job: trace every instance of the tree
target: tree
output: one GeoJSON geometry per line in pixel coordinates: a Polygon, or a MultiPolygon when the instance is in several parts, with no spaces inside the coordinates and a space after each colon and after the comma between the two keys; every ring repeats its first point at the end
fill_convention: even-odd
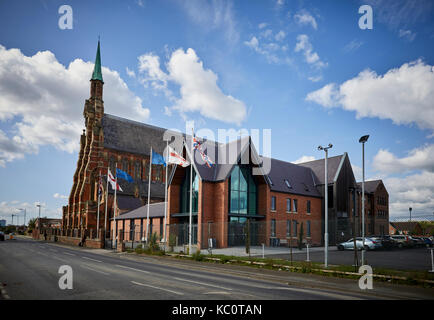
{"type": "Polygon", "coordinates": [[[299,250],[301,250],[303,245],[303,232],[304,234],[303,226],[303,222],[301,222],[300,230],[299,234],[298,245],[299,250]]]}

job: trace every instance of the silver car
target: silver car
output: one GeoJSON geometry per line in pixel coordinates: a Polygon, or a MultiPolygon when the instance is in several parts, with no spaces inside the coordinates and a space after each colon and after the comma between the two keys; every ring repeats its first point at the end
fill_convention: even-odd
{"type": "MultiPolygon", "coordinates": [[[[365,238],[365,249],[368,250],[373,250],[378,249],[382,247],[381,242],[382,241],[372,239],[370,238],[365,238]]],[[[337,246],[338,250],[346,250],[344,249],[354,250],[354,238],[351,239],[345,242],[339,243],[337,246]]],[[[363,247],[363,238],[361,237],[357,237],[356,240],[356,246],[357,250],[361,250],[363,247]]]]}

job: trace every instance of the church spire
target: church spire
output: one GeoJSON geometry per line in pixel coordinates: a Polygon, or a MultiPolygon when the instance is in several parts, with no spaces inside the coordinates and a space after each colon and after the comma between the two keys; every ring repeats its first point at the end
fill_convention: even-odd
{"type": "Polygon", "coordinates": [[[103,82],[102,74],[101,70],[101,66],[100,47],[100,42],[98,39],[98,44],[97,51],[94,68],[91,80],[99,80],[103,82]]]}

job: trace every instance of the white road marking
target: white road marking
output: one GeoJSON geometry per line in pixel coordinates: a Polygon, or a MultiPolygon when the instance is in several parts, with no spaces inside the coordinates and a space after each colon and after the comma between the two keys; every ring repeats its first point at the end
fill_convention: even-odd
{"type": "Polygon", "coordinates": [[[213,292],[207,292],[202,294],[209,295],[215,295],[213,294],[220,295],[229,295],[232,293],[228,292],[220,291],[217,291],[213,292]]]}
{"type": "Polygon", "coordinates": [[[218,288],[226,290],[232,291],[232,289],[216,285],[206,283],[202,282],[196,281],[180,278],[174,277],[174,279],[182,281],[189,282],[202,285],[218,288]]]}
{"type": "Polygon", "coordinates": [[[127,269],[135,271],[144,273],[148,273],[148,274],[151,272],[143,270],[134,268],[121,265],[115,265],[118,267],[127,269]]]}
{"type": "Polygon", "coordinates": [[[173,293],[179,295],[184,295],[184,294],[179,292],[163,288],[150,285],[137,282],[133,281],[131,281],[131,283],[141,286],[149,287],[152,288],[161,290],[173,293]]]}
{"type": "Polygon", "coordinates": [[[98,270],[91,268],[85,265],[81,265],[81,267],[86,269],[91,270],[95,272],[97,272],[105,275],[109,275],[110,274],[99,270],[98,270]]]}
{"type": "Polygon", "coordinates": [[[69,253],[67,252],[63,252],[64,254],[72,256],[75,256],[75,254],[69,253]]]}
{"type": "Polygon", "coordinates": [[[81,257],[84,259],[85,259],[97,262],[102,263],[102,261],[90,258],[83,256],[81,257]]]}

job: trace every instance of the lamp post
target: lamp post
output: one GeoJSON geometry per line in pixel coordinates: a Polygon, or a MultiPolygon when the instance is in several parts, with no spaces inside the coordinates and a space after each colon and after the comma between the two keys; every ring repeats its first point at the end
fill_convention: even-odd
{"type": "Polygon", "coordinates": [[[18,208],[18,210],[23,211],[24,211],[24,221],[23,225],[25,226],[26,220],[26,208],[18,208]]]}
{"type": "Polygon", "coordinates": [[[327,170],[328,164],[327,166],[328,154],[328,149],[332,148],[333,144],[330,144],[326,147],[318,146],[318,150],[324,150],[325,152],[325,179],[324,183],[325,203],[325,227],[324,240],[325,244],[324,253],[325,254],[324,261],[324,265],[327,269],[328,265],[328,213],[328,177],[327,170]]]}
{"type": "Polygon", "coordinates": [[[41,208],[41,204],[40,203],[35,206],[39,208],[39,213],[38,224],[38,228],[40,228],[41,224],[40,220],[41,208]]]}
{"type": "Polygon", "coordinates": [[[364,187],[365,181],[365,163],[364,150],[364,146],[367,141],[369,137],[369,135],[364,135],[359,139],[359,143],[362,143],[362,240],[363,238],[362,245],[362,265],[366,264],[365,263],[365,185],[364,187]]]}
{"type": "Polygon", "coordinates": [[[411,222],[411,217],[412,207],[409,207],[410,219],[409,221],[411,222]]]}

